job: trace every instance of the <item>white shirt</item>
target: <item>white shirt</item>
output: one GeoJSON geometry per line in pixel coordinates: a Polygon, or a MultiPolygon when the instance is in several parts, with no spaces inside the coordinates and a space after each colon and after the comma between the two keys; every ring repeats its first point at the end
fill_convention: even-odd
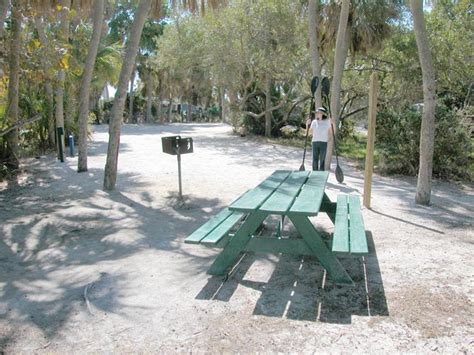
{"type": "Polygon", "coordinates": [[[329,118],[325,120],[313,120],[310,127],[312,131],[312,141],[315,142],[317,141],[322,142],[328,142],[328,136],[331,123],[331,121],[329,118]]]}

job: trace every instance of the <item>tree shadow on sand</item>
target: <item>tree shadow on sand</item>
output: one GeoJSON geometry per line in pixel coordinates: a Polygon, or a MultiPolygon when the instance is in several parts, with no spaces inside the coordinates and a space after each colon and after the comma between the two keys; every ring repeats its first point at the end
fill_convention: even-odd
{"type": "Polygon", "coordinates": [[[0,229],[0,280],[2,287],[0,294],[0,320],[9,326],[0,339],[0,350],[5,349],[26,326],[39,329],[47,340],[56,336],[69,322],[79,308],[98,313],[113,313],[125,316],[132,310],[140,307],[123,303],[123,295],[129,292],[129,272],[121,270],[112,273],[106,268],[107,262],[124,259],[144,250],[160,250],[189,258],[195,272],[204,272],[208,261],[205,257],[197,257],[183,249],[182,239],[220,209],[221,202],[216,198],[198,198],[187,195],[187,207],[167,206],[155,207],[153,196],[147,193],[147,183],[134,174],[121,174],[120,179],[125,191],[103,192],[101,188],[103,172],[92,169],[84,174],[70,173],[68,166],[47,162],[37,162],[46,172],[31,175],[31,180],[20,189],[3,191],[0,200],[9,204],[0,210],[2,225],[0,229]],[[138,200],[127,196],[127,190],[144,189],[138,200]],[[68,188],[60,190],[54,187],[58,180],[67,179],[68,188]]]}

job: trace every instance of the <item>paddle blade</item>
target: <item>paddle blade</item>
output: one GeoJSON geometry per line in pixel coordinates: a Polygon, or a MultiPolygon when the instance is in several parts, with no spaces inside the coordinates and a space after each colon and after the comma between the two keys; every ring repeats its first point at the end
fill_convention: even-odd
{"type": "Polygon", "coordinates": [[[323,97],[327,97],[329,96],[330,88],[330,82],[327,76],[322,79],[321,85],[321,89],[322,95],[323,97]]]}
{"type": "Polygon", "coordinates": [[[312,79],[311,84],[311,88],[312,96],[314,96],[314,94],[316,91],[319,84],[319,78],[318,76],[314,76],[312,79]]]}
{"type": "Polygon", "coordinates": [[[305,167],[304,164],[302,164],[299,169],[299,171],[305,171],[305,167]]]}
{"type": "Polygon", "coordinates": [[[335,173],[336,177],[336,180],[340,183],[342,183],[344,180],[344,175],[342,170],[338,164],[336,167],[335,173]]]}

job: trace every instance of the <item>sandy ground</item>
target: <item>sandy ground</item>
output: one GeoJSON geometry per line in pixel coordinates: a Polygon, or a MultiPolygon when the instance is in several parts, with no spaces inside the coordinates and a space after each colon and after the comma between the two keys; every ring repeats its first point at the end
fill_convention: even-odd
{"type": "MultiPolygon", "coordinates": [[[[256,185],[276,169],[298,169],[302,151],[291,148],[259,143],[255,140],[232,136],[229,126],[188,124],[157,126],[123,126],[117,190],[109,194],[102,191],[103,172],[108,135],[106,126],[97,126],[90,148],[89,173],[76,174],[76,157],[60,163],[50,156],[25,161],[26,173],[0,190],[0,352],[13,353],[154,352],[168,353],[289,352],[381,353],[404,352],[474,353],[474,235],[473,230],[474,194],[472,186],[459,186],[436,182],[433,187],[433,207],[421,207],[414,204],[415,179],[374,176],[373,210],[362,209],[372,253],[364,259],[343,259],[343,263],[356,282],[355,288],[336,286],[324,277],[324,271],[316,259],[279,255],[246,255],[228,280],[207,276],[206,271],[220,250],[182,243],[185,237],[242,193],[256,185]],[[161,153],[161,135],[178,134],[194,137],[195,153],[183,157],[183,188],[187,200],[183,208],[176,203],[177,179],[177,158],[161,153]]],[[[333,199],[339,192],[362,194],[363,174],[343,162],[346,178],[344,186],[337,184],[332,173],[328,185],[328,194],[333,199]]],[[[329,233],[332,225],[326,215],[320,215],[314,221],[318,228],[329,233]]]]}

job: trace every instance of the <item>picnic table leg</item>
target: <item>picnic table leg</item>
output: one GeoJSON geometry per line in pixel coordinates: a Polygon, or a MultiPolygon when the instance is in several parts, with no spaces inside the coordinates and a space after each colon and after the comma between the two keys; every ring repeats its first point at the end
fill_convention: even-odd
{"type": "Polygon", "coordinates": [[[333,223],[334,225],[335,221],[336,209],[337,204],[336,203],[331,201],[327,195],[328,194],[324,193],[322,203],[320,209],[321,212],[326,212],[329,217],[333,223]]]}
{"type": "Polygon", "coordinates": [[[222,252],[218,256],[208,271],[209,274],[214,275],[225,275],[229,270],[237,261],[240,255],[245,249],[251,237],[267,216],[267,214],[259,211],[251,213],[229,242],[222,252]]]}
{"type": "Polygon", "coordinates": [[[331,279],[338,284],[354,285],[353,281],[336,257],[327,247],[321,236],[314,227],[309,218],[305,216],[291,215],[289,217],[292,222],[299,233],[308,245],[312,252],[317,257],[321,264],[327,271],[331,279]]]}

